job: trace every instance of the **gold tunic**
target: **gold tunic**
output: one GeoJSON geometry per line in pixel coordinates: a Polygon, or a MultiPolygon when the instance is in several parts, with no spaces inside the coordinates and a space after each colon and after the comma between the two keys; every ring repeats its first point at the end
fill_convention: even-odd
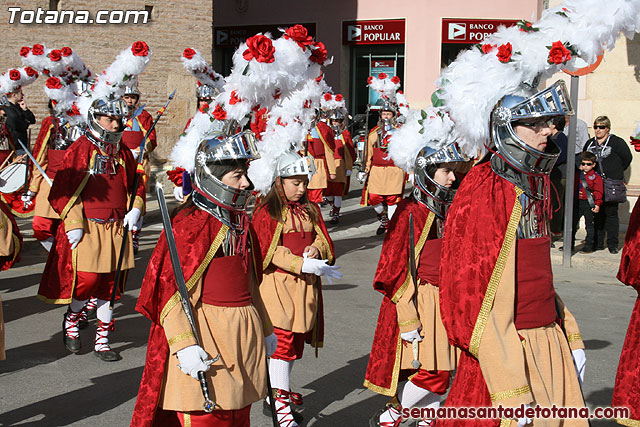
{"type": "Polygon", "coordinates": [[[372,164],[374,147],[377,142],[378,137],[376,132],[370,132],[368,139],[366,166],[365,170],[368,174],[367,189],[369,194],[390,195],[402,194],[405,180],[405,173],[401,168],[394,166],[373,166],[372,164]]]}

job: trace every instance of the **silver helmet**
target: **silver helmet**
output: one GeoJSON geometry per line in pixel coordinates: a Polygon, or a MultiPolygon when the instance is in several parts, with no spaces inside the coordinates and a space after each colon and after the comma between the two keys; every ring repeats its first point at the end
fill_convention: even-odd
{"type": "Polygon", "coordinates": [[[328,116],[330,127],[336,132],[337,132],[345,128],[346,124],[347,115],[345,111],[341,109],[334,109],[329,112],[328,116]],[[340,121],[340,123],[334,125],[332,121],[340,121]]]}
{"type": "Polygon", "coordinates": [[[138,83],[137,79],[133,79],[126,84],[124,88],[124,95],[134,95],[138,97],[139,98],[141,94],[138,87],[138,83]]]}
{"type": "Polygon", "coordinates": [[[445,163],[466,162],[469,160],[458,148],[456,143],[450,143],[441,148],[434,148],[430,146],[425,146],[419,151],[414,164],[414,180],[415,184],[414,193],[414,197],[419,201],[423,203],[439,217],[444,218],[448,207],[452,202],[456,191],[456,187],[449,188],[440,184],[434,179],[435,173],[439,166],[445,163]]]}
{"type": "Polygon", "coordinates": [[[288,151],[279,157],[276,164],[276,177],[286,178],[294,176],[305,175],[311,176],[316,173],[315,164],[312,157],[308,156],[302,156],[294,151],[288,151]]]}
{"type": "Polygon", "coordinates": [[[107,145],[118,147],[124,128],[124,122],[118,131],[112,132],[102,127],[98,121],[99,116],[115,116],[122,120],[127,116],[128,110],[126,103],[120,98],[115,98],[111,97],[108,99],[97,99],[93,101],[88,111],[88,125],[85,133],[92,142],[101,148],[103,148],[107,145]]]}
{"type": "Polygon", "coordinates": [[[260,157],[256,148],[254,135],[249,129],[232,135],[218,131],[200,143],[195,159],[194,184],[194,194],[193,201],[199,207],[212,213],[212,208],[222,207],[228,210],[239,211],[245,210],[253,189],[253,185],[246,189],[239,189],[226,185],[210,170],[216,163],[228,160],[252,160],[260,157]]]}
{"type": "Polygon", "coordinates": [[[196,86],[196,97],[199,98],[213,98],[217,96],[220,92],[219,90],[209,85],[203,84],[201,84],[196,86]]]}
{"type": "Polygon", "coordinates": [[[530,196],[537,199],[543,199],[545,195],[543,176],[550,173],[560,153],[558,147],[550,141],[546,152],[540,151],[528,145],[516,135],[514,126],[529,120],[551,119],[557,116],[573,115],[574,113],[564,82],[560,80],[549,87],[529,97],[510,95],[503,97],[493,109],[490,120],[491,139],[497,153],[492,156],[491,163],[493,168],[496,173],[519,186],[530,196]]]}

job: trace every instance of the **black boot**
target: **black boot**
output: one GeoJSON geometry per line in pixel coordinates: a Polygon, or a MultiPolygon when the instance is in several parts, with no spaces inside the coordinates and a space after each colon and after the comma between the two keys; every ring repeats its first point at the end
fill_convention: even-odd
{"type": "Polygon", "coordinates": [[[331,210],[329,215],[331,216],[330,224],[339,224],[340,208],[334,206],[331,210]]]}
{"type": "Polygon", "coordinates": [[[68,350],[73,353],[78,353],[81,348],[81,343],[79,335],[79,322],[80,312],[76,313],[72,311],[69,307],[64,316],[62,325],[63,335],[63,343],[68,350]]]}
{"type": "Polygon", "coordinates": [[[388,221],[389,221],[386,213],[384,211],[382,214],[378,214],[378,220],[380,221],[380,225],[379,227],[376,231],[376,235],[380,235],[384,234],[386,230],[388,225],[388,221]]]}
{"type": "Polygon", "coordinates": [[[112,350],[109,344],[108,337],[109,332],[114,330],[115,322],[114,320],[107,324],[98,319],[97,322],[94,354],[102,360],[107,362],[111,362],[120,360],[119,354],[112,350]]]}

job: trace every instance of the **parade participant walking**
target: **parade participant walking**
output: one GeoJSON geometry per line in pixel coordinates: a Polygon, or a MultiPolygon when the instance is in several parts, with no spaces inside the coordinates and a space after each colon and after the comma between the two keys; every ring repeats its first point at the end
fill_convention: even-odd
{"type": "MultiPolygon", "coordinates": [[[[636,403],[640,397],[640,391],[636,386],[640,380],[640,360],[637,355],[640,347],[640,295],[636,300],[630,320],[617,371],[612,401],[612,407],[627,407],[630,411],[629,419],[617,419],[618,424],[632,426],[640,424],[640,408],[636,403]]],[[[640,293],[640,204],[636,203],[631,215],[624,245],[622,252],[620,266],[617,277],[622,283],[633,288],[640,293]]],[[[640,126],[638,126],[631,141],[636,152],[640,152],[640,126]]]]}
{"type": "MultiPolygon", "coordinates": [[[[81,310],[91,296],[98,297],[96,338],[94,344],[94,354],[104,361],[116,361],[120,357],[110,348],[108,334],[115,328],[109,301],[113,286],[120,286],[113,283],[125,225],[132,230],[145,209],[144,180],[139,180],[138,188],[132,188],[136,173],[142,173],[130,151],[120,146],[124,118],[127,111],[126,105],[119,96],[124,90],[123,83],[125,76],[139,75],[148,64],[150,51],[145,42],[135,42],[130,48],[122,52],[116,61],[99,77],[90,96],[78,97],[79,110],[86,115],[88,123],[85,133],[67,149],[49,196],[49,201],[65,227],[58,227],[54,249],[49,254],[37,296],[50,304],[70,304],[63,322],[63,341],[68,350],[74,353],[80,351],[81,345],[78,330],[81,310]],[[134,199],[133,209],[126,211],[130,198],[134,199]]],[[[122,270],[134,268],[133,248],[130,242],[125,247],[122,270]]]]}
{"type": "MultiPolygon", "coordinates": [[[[316,173],[312,176],[307,189],[307,195],[310,201],[318,204],[323,202],[323,198],[326,192],[330,182],[336,180],[336,160],[335,156],[336,144],[334,138],[334,132],[326,122],[326,113],[319,109],[316,117],[315,124],[311,129],[307,137],[306,146],[306,152],[314,158],[315,167],[316,173]]],[[[325,98],[332,97],[331,93],[326,92],[323,96],[325,98]]]]}
{"type": "MultiPolygon", "coordinates": [[[[434,136],[436,127],[451,130],[453,124],[448,118],[433,114],[422,133],[418,133],[420,114],[411,112],[409,120],[417,122],[406,125],[391,138],[389,151],[396,165],[402,165],[404,170],[415,173],[415,186],[412,197],[401,200],[386,233],[373,287],[384,295],[368,364],[364,385],[375,392],[394,397],[391,403],[374,415],[370,422],[371,427],[396,427],[403,421],[402,408],[425,407],[436,409],[440,404],[440,398],[448,390],[451,372],[456,369],[458,351],[449,344],[440,315],[438,287],[439,283],[438,273],[442,238],[447,209],[453,199],[457,185],[455,173],[466,160],[458,151],[449,134],[442,134],[443,142],[431,140],[425,141],[423,135],[434,136]],[[409,375],[409,380],[397,398],[398,381],[409,375]]],[[[436,422],[431,419],[421,419],[418,426],[433,426],[436,422]]]]}
{"type": "MultiPolygon", "coordinates": [[[[19,259],[22,246],[23,240],[16,222],[7,205],[0,201],[0,271],[6,270],[12,267],[19,259]]],[[[1,297],[0,299],[0,360],[6,360],[4,335],[4,324],[1,297]]]]}
{"type": "Polygon", "coordinates": [[[381,224],[375,233],[379,235],[386,231],[389,219],[393,216],[398,204],[403,197],[404,185],[406,176],[404,171],[396,166],[388,156],[388,146],[389,140],[398,126],[398,111],[396,101],[396,94],[400,86],[400,79],[396,76],[391,78],[383,72],[376,77],[369,77],[369,87],[377,91],[383,101],[382,105],[379,110],[379,122],[370,132],[368,136],[365,159],[365,170],[359,173],[359,178],[364,184],[361,201],[361,206],[372,206],[381,224]]]}

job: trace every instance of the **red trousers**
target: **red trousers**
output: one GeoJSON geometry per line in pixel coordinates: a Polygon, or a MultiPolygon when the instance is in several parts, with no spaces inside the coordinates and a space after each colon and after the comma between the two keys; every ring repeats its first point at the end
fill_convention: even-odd
{"type": "Polygon", "coordinates": [[[327,182],[327,187],[324,192],[325,197],[326,196],[342,196],[344,192],[345,184],[346,183],[338,182],[327,182]]]}
{"type": "Polygon", "coordinates": [[[77,271],[77,279],[73,298],[80,300],[85,300],[94,297],[103,300],[110,300],[115,276],[115,272],[107,273],[97,273],[77,271]]]}
{"type": "Polygon", "coordinates": [[[61,221],[60,219],[40,217],[41,216],[34,216],[32,225],[34,238],[40,241],[46,240],[51,237],[55,237],[58,227],[61,221]]]}
{"type": "Polygon", "coordinates": [[[419,369],[416,374],[411,377],[410,381],[417,386],[430,391],[439,395],[444,395],[449,387],[450,379],[450,371],[430,371],[419,369]]]}
{"type": "Polygon", "coordinates": [[[296,360],[302,358],[305,342],[305,333],[296,333],[278,328],[274,328],[274,332],[278,339],[277,348],[271,358],[289,361],[296,360]]]}
{"type": "Polygon", "coordinates": [[[369,205],[374,206],[386,202],[387,206],[394,205],[398,204],[402,198],[402,194],[392,195],[381,195],[369,193],[368,195],[369,205]]]}
{"type": "Polygon", "coordinates": [[[195,427],[250,427],[250,414],[251,404],[244,408],[237,410],[215,410],[209,414],[203,411],[182,413],[177,411],[178,418],[182,427],[188,426],[195,427]]]}
{"type": "Polygon", "coordinates": [[[309,200],[310,201],[314,203],[321,203],[323,199],[323,195],[324,189],[307,189],[307,196],[309,200]]]}

